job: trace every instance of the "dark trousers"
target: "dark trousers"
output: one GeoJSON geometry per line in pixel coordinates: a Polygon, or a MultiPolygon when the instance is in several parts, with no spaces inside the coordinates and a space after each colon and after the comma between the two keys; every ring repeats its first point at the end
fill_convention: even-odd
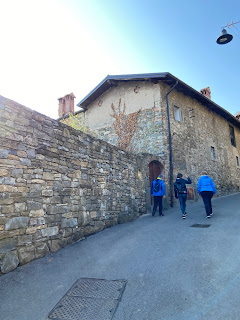
{"type": "Polygon", "coordinates": [[[157,209],[157,206],[159,206],[159,215],[163,214],[162,213],[162,200],[163,196],[154,196],[154,201],[153,214],[155,214],[157,209]]]}
{"type": "Polygon", "coordinates": [[[178,196],[180,204],[180,207],[183,215],[185,213],[186,207],[187,194],[185,193],[186,194],[182,193],[183,194],[179,193],[178,196]]]}
{"type": "Polygon", "coordinates": [[[211,200],[213,196],[213,192],[211,191],[203,191],[199,194],[201,194],[205,207],[207,217],[208,216],[212,213],[212,207],[211,200]]]}

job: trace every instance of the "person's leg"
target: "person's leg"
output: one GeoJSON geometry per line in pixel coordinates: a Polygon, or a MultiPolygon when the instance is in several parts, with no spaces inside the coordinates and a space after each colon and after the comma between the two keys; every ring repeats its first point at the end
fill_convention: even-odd
{"type": "Polygon", "coordinates": [[[162,213],[162,200],[163,196],[159,196],[159,216],[163,215],[161,216],[165,215],[162,213]]]}
{"type": "Polygon", "coordinates": [[[212,191],[209,195],[209,205],[210,211],[210,215],[212,215],[212,205],[211,201],[213,196],[213,192],[212,191]]]}
{"type": "Polygon", "coordinates": [[[184,202],[183,198],[183,194],[178,194],[179,201],[182,214],[184,215],[185,211],[184,205],[183,202],[184,202]]]}
{"type": "Polygon", "coordinates": [[[210,217],[210,212],[211,214],[210,210],[209,201],[209,196],[207,191],[205,191],[201,192],[201,193],[203,200],[206,212],[207,217],[210,217]]]}
{"type": "Polygon", "coordinates": [[[207,215],[211,215],[212,213],[212,205],[211,201],[213,194],[213,192],[211,191],[206,191],[207,205],[207,215]]]}
{"type": "Polygon", "coordinates": [[[186,208],[187,194],[183,194],[182,197],[183,201],[183,205],[184,215],[186,212],[186,208]]]}
{"type": "Polygon", "coordinates": [[[154,204],[152,214],[153,217],[155,215],[158,203],[158,199],[156,198],[159,198],[155,196],[153,197],[154,199],[154,204]]]}

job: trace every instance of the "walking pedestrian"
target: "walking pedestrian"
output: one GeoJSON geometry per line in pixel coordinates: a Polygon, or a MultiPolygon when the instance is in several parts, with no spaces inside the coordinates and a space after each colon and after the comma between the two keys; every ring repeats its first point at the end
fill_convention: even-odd
{"type": "Polygon", "coordinates": [[[162,211],[162,199],[165,198],[166,198],[165,189],[165,185],[163,180],[163,175],[159,175],[152,183],[151,190],[151,194],[153,195],[154,199],[154,204],[152,214],[152,216],[154,216],[156,212],[157,208],[157,205],[159,208],[159,216],[164,216],[163,212],[162,211]]]}
{"type": "Polygon", "coordinates": [[[175,196],[176,200],[178,197],[182,214],[182,218],[185,219],[187,215],[186,210],[187,191],[186,184],[191,184],[191,179],[186,175],[187,180],[182,178],[182,173],[178,173],[176,180],[174,184],[174,188],[175,196]]]}
{"type": "Polygon", "coordinates": [[[202,175],[199,179],[197,188],[198,192],[202,197],[204,204],[206,212],[206,218],[211,218],[209,217],[213,214],[212,209],[212,205],[211,200],[214,194],[216,197],[216,189],[213,180],[208,176],[206,171],[204,171],[203,170],[202,175]]]}

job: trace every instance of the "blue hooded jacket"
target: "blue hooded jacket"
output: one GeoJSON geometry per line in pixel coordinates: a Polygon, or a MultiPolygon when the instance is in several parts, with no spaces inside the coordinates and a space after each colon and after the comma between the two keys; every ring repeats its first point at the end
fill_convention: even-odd
{"type": "Polygon", "coordinates": [[[198,183],[197,190],[198,188],[198,193],[202,192],[203,191],[212,191],[215,195],[216,193],[216,189],[213,181],[209,176],[205,175],[204,175],[200,177],[198,183]]]}
{"type": "Polygon", "coordinates": [[[152,184],[151,191],[152,195],[155,196],[161,196],[166,195],[165,192],[165,186],[164,181],[159,178],[155,179],[152,184]],[[160,190],[158,192],[154,192],[154,187],[156,183],[156,180],[159,179],[160,181],[160,190]]]}

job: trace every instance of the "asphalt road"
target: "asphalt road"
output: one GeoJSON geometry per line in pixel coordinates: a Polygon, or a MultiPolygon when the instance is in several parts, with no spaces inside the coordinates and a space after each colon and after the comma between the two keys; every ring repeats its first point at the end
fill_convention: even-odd
{"type": "MultiPolygon", "coordinates": [[[[182,220],[179,208],[172,208],[166,211],[164,217],[145,215],[133,222],[112,227],[46,257],[34,261],[0,277],[0,320],[46,320],[49,313],[56,304],[79,278],[93,278],[113,280],[120,279],[127,279],[127,284],[113,320],[240,320],[240,194],[235,194],[230,196],[213,199],[213,216],[209,220],[205,218],[205,212],[202,202],[187,204],[188,216],[186,220],[182,220]],[[194,224],[210,224],[210,228],[202,228],[190,227],[194,224]]],[[[99,320],[97,315],[94,320],[99,320]]]]}

